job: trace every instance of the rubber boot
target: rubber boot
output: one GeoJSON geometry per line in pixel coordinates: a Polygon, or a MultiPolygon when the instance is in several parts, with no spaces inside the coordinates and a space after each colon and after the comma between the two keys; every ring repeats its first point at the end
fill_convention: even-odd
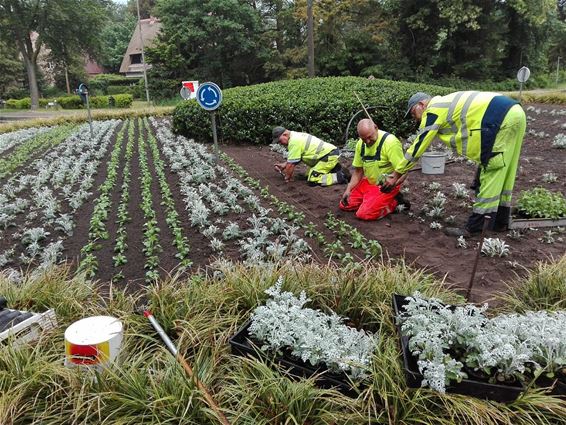
{"type": "Polygon", "coordinates": [[[494,220],[490,223],[490,227],[492,231],[499,232],[503,232],[507,231],[510,222],[511,212],[511,208],[504,206],[499,206],[494,220]]]}

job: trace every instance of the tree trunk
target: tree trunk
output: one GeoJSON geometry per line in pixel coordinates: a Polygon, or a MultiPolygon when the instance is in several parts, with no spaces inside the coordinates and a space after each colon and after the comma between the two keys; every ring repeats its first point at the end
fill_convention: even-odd
{"type": "Polygon", "coordinates": [[[71,93],[70,88],[70,84],[68,74],[68,69],[66,65],[65,66],[65,74],[66,86],[67,94],[70,95],[71,93]]]}
{"type": "Polygon", "coordinates": [[[22,56],[26,70],[30,89],[31,109],[35,110],[39,108],[39,93],[36,70],[37,68],[37,57],[39,53],[40,45],[35,52],[31,41],[28,34],[26,41],[17,40],[18,48],[22,56]]]}

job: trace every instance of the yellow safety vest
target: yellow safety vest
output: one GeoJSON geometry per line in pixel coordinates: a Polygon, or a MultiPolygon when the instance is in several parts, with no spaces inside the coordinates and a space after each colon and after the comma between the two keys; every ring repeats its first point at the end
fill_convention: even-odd
{"type": "Polygon", "coordinates": [[[382,183],[384,174],[388,174],[395,170],[400,166],[404,159],[403,151],[401,143],[396,136],[378,129],[377,141],[371,146],[367,146],[360,138],[356,145],[354,157],[352,164],[354,167],[363,168],[364,176],[373,184],[382,183]]]}
{"type": "Polygon", "coordinates": [[[291,163],[297,163],[302,161],[310,167],[314,166],[321,158],[337,148],[335,146],[307,133],[305,133],[290,131],[290,135],[288,143],[288,154],[287,161],[291,163]]]}

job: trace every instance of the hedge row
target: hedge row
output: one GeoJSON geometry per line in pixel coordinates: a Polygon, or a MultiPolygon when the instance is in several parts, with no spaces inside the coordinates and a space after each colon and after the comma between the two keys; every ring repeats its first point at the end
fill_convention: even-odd
{"type": "MultiPolygon", "coordinates": [[[[133,96],[130,94],[118,94],[110,96],[94,96],[89,98],[90,106],[93,108],[107,108],[111,107],[124,108],[129,108],[133,101],[133,96]]],[[[84,108],[83,102],[79,96],[66,96],[53,99],[39,99],[39,107],[46,107],[49,102],[56,101],[58,105],[64,109],[80,109],[84,108]]],[[[17,99],[8,99],[6,102],[6,107],[14,109],[30,109],[31,105],[31,98],[17,99]]]]}
{"type": "MultiPolygon", "coordinates": [[[[354,93],[357,93],[365,105],[374,108],[370,110],[373,118],[381,128],[399,135],[407,135],[416,128],[412,122],[403,118],[406,108],[408,98],[417,91],[426,91],[434,95],[443,95],[453,91],[445,87],[384,80],[372,80],[356,77],[330,77],[324,78],[279,81],[246,87],[237,87],[224,91],[224,100],[217,113],[219,119],[221,138],[226,142],[252,142],[258,144],[271,144],[271,130],[273,126],[281,125],[292,130],[308,132],[338,145],[344,145],[344,133],[350,118],[362,108],[354,93]]],[[[174,130],[179,133],[203,141],[212,140],[209,114],[199,107],[195,100],[182,102],[174,111],[173,120],[174,130]]],[[[355,133],[355,122],[351,127],[350,135],[355,133]]]]}

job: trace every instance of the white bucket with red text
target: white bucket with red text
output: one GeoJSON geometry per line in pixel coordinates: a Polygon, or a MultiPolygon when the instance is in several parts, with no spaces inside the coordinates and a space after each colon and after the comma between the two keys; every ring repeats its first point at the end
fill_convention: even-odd
{"type": "Polygon", "coordinates": [[[77,321],[70,325],[65,332],[65,366],[72,367],[84,367],[101,369],[116,360],[121,347],[123,336],[123,326],[121,321],[114,317],[108,316],[94,316],[77,321]]]}

